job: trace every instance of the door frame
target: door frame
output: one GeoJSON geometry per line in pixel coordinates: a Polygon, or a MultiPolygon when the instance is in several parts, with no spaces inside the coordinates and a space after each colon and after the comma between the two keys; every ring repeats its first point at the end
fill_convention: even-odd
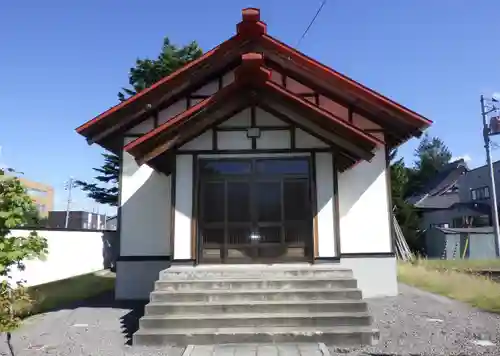
{"type": "MultiPolygon", "coordinates": [[[[200,162],[205,161],[221,161],[225,160],[234,161],[252,161],[252,168],[251,177],[255,175],[253,169],[255,161],[260,159],[269,160],[306,160],[308,164],[308,187],[311,207],[310,208],[311,228],[310,241],[305,241],[306,245],[305,247],[307,252],[301,262],[305,262],[314,263],[317,247],[317,210],[315,157],[314,152],[287,153],[273,153],[258,152],[250,154],[213,154],[193,155],[193,190],[192,235],[192,250],[195,264],[204,263],[201,258],[203,251],[203,242],[201,241],[200,228],[201,195],[202,183],[201,181],[200,162]]],[[[294,261],[280,261],[278,260],[272,263],[285,263],[294,261]]],[[[220,264],[224,264],[222,258],[220,264]]],[[[258,261],[253,263],[260,263],[258,261]]]]}

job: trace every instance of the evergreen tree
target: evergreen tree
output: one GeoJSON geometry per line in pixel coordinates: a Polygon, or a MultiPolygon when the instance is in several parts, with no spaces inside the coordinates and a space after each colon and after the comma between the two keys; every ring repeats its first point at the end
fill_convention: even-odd
{"type": "MultiPolygon", "coordinates": [[[[185,46],[179,47],[171,43],[167,36],[163,43],[162,49],[159,55],[156,59],[137,59],[134,67],[130,69],[129,76],[129,83],[132,88],[122,88],[122,91],[118,93],[118,100],[123,101],[157,82],[158,81],[193,60],[198,58],[202,55],[202,51],[196,42],[192,42],[185,46]]],[[[86,193],[88,197],[99,203],[114,206],[118,206],[118,197],[119,191],[118,187],[119,171],[119,157],[113,154],[103,153],[104,163],[100,168],[93,168],[98,174],[95,178],[96,182],[91,182],[77,181],[76,184],[86,193]]]]}

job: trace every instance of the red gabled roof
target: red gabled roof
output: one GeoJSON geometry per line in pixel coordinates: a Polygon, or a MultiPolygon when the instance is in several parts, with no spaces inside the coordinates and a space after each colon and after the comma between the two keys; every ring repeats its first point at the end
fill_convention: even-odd
{"type": "Polygon", "coordinates": [[[87,137],[90,141],[101,132],[121,123],[128,119],[141,113],[147,113],[146,107],[158,105],[173,89],[189,80],[195,72],[212,66],[233,56],[235,61],[242,54],[235,50],[249,44],[253,44],[255,49],[265,52],[270,51],[276,53],[285,58],[296,66],[305,68],[333,88],[336,87],[353,94],[357,100],[369,103],[373,107],[379,108],[379,112],[387,112],[393,115],[395,119],[400,120],[413,129],[409,133],[414,134],[414,129],[423,130],[433,122],[405,107],[326,66],[268,35],[266,25],[260,19],[260,13],[258,9],[250,8],[242,11],[243,20],[237,25],[237,34],[230,39],[208,52],[198,59],[190,63],[141,92],[133,96],[126,101],[117,105],[77,128],[77,132],[87,137]]]}
{"type": "MultiPolygon", "coordinates": [[[[209,122],[203,117],[197,115],[217,105],[223,106],[235,98],[240,97],[243,89],[248,93],[253,90],[258,93],[253,102],[258,105],[261,100],[271,101],[278,100],[286,105],[290,105],[295,109],[305,112],[314,123],[328,127],[339,139],[346,139],[355,140],[361,149],[353,154],[357,154],[360,151],[365,152],[362,156],[367,159],[372,157],[371,150],[382,143],[372,136],[336,117],[331,113],[312,104],[306,100],[272,82],[270,78],[270,71],[263,67],[264,63],[262,54],[251,53],[243,55],[242,62],[235,72],[235,81],[208,98],[176,116],[155,129],[126,145],[124,149],[138,159],[141,163],[145,163],[168,150],[176,147],[164,143],[170,137],[175,137],[182,130],[182,126],[193,120],[193,125],[198,127],[197,134],[207,129],[209,122]],[[154,150],[154,154],[150,153],[154,150]]],[[[349,151],[353,142],[338,145],[349,151]]]]}

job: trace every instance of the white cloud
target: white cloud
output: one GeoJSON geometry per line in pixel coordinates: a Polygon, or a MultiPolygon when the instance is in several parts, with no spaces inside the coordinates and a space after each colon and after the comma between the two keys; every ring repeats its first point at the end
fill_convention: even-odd
{"type": "Polygon", "coordinates": [[[462,159],[466,162],[469,162],[473,159],[469,156],[471,155],[466,154],[465,155],[453,157],[451,158],[451,162],[461,159],[462,159]]]}

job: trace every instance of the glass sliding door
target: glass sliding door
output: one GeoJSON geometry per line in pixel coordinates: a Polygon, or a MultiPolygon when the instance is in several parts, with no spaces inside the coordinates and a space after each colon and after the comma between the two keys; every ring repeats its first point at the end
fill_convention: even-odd
{"type": "Polygon", "coordinates": [[[277,263],[281,262],[310,260],[312,256],[313,235],[310,182],[310,167],[308,158],[268,158],[200,160],[199,175],[200,184],[198,217],[199,249],[199,262],[204,263],[277,263]]]}

